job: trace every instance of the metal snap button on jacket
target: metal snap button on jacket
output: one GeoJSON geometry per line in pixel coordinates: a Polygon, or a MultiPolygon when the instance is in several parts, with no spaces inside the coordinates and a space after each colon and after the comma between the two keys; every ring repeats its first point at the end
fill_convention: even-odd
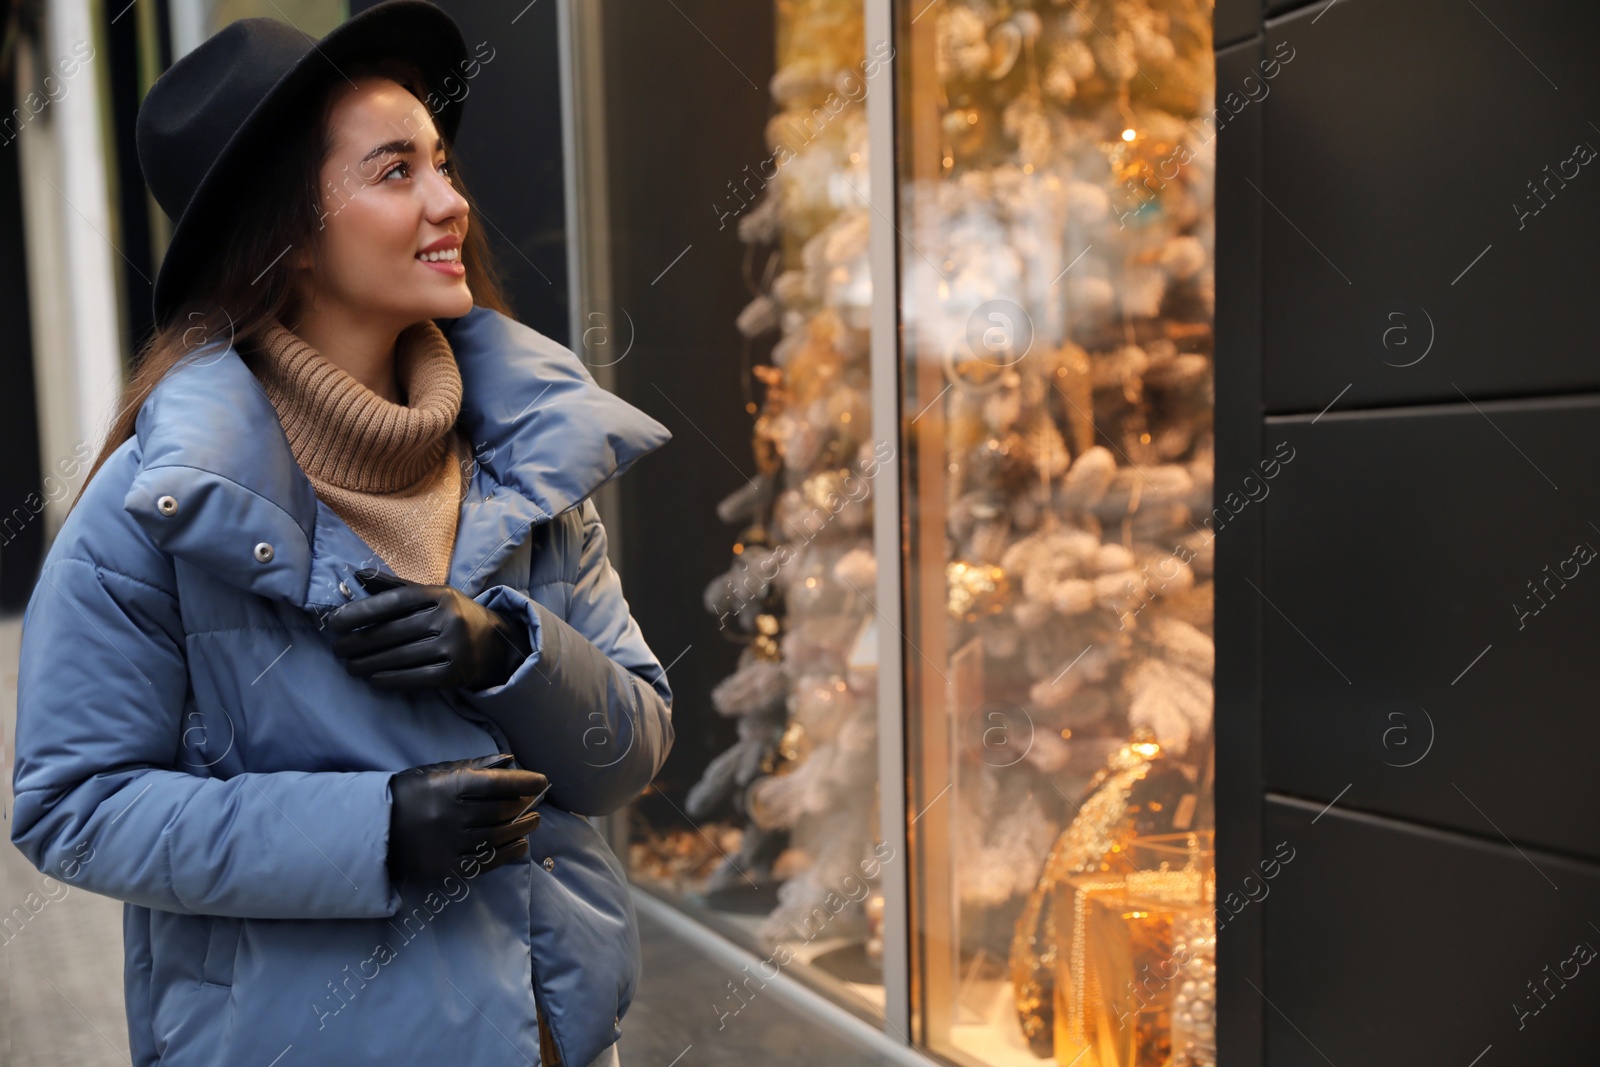
{"type": "Polygon", "coordinates": [[[555,865],[555,861],[553,857],[547,857],[542,861],[542,865],[546,871],[552,871],[555,865]]]}
{"type": "Polygon", "coordinates": [[[274,551],[273,546],[269,543],[263,542],[256,545],[254,551],[254,555],[258,562],[265,563],[270,562],[274,556],[274,551]]]}
{"type": "Polygon", "coordinates": [[[346,582],[342,581],[339,582],[337,587],[340,593],[347,599],[353,596],[352,591],[346,582]]]}
{"type": "Polygon", "coordinates": [[[178,508],[178,503],[175,497],[168,495],[162,495],[157,502],[157,506],[162,515],[169,517],[177,513],[178,508]]]}

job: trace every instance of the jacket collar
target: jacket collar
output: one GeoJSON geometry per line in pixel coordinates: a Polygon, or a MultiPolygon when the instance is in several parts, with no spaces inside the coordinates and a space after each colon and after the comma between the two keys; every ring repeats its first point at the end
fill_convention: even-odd
{"type": "MultiPolygon", "coordinates": [[[[375,551],[322,501],[295,460],[274,408],[235,348],[203,348],[174,367],[150,393],[135,422],[142,463],[123,505],[163,550],[241,588],[313,610],[346,603],[340,584],[362,595],[350,576],[359,567],[381,565],[375,551]]],[[[672,437],[666,426],[599,386],[573,351],[493,309],[476,307],[458,320],[438,320],[456,355],[464,386],[459,428],[474,445],[477,464],[461,513],[447,581],[472,596],[537,525],[563,513],[672,437]]]]}

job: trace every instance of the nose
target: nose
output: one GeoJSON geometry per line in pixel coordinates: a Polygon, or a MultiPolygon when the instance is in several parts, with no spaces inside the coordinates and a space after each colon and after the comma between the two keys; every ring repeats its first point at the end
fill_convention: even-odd
{"type": "Polygon", "coordinates": [[[429,221],[442,226],[456,219],[466,221],[470,208],[466,199],[451,179],[434,168],[430,168],[430,175],[426,184],[426,211],[429,221]]]}

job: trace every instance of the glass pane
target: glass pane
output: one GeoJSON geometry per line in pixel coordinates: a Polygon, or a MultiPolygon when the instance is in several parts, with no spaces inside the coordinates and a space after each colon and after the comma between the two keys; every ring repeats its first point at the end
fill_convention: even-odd
{"type": "MultiPolygon", "coordinates": [[[[604,117],[608,158],[612,306],[595,323],[631,324],[632,347],[615,367],[617,391],[667,424],[675,440],[620,482],[625,581],[643,631],[669,666],[676,740],[668,763],[628,818],[627,860],[632,878],[755,949],[774,967],[809,978],[869,1016],[883,1003],[877,853],[876,637],[873,628],[872,479],[892,470],[873,451],[870,396],[866,94],[868,90],[861,0],[793,0],[731,9],[708,1],[630,10],[605,24],[604,117]]],[[[735,1014],[759,989],[760,979],[730,990],[717,1012],[735,1014]]]]}
{"type": "Polygon", "coordinates": [[[318,40],[348,19],[348,0],[170,0],[169,14],[175,60],[235,20],[250,17],[270,17],[286,23],[318,40]]]}
{"type": "Polygon", "coordinates": [[[906,451],[908,750],[917,1039],[960,1064],[1212,1065],[1214,927],[1211,820],[1212,622],[1213,13],[1206,0],[1077,0],[1064,6],[988,0],[950,0],[907,13],[899,28],[898,157],[906,451]]]}

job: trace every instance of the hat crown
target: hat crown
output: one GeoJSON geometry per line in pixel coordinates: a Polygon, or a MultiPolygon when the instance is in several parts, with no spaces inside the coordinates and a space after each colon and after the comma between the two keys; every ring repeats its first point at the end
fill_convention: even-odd
{"type": "Polygon", "coordinates": [[[136,141],[141,170],[159,205],[172,219],[180,218],[205,175],[250,114],[315,45],[314,39],[272,18],[246,18],[232,22],[174,63],[150,88],[136,118],[136,141]]]}

